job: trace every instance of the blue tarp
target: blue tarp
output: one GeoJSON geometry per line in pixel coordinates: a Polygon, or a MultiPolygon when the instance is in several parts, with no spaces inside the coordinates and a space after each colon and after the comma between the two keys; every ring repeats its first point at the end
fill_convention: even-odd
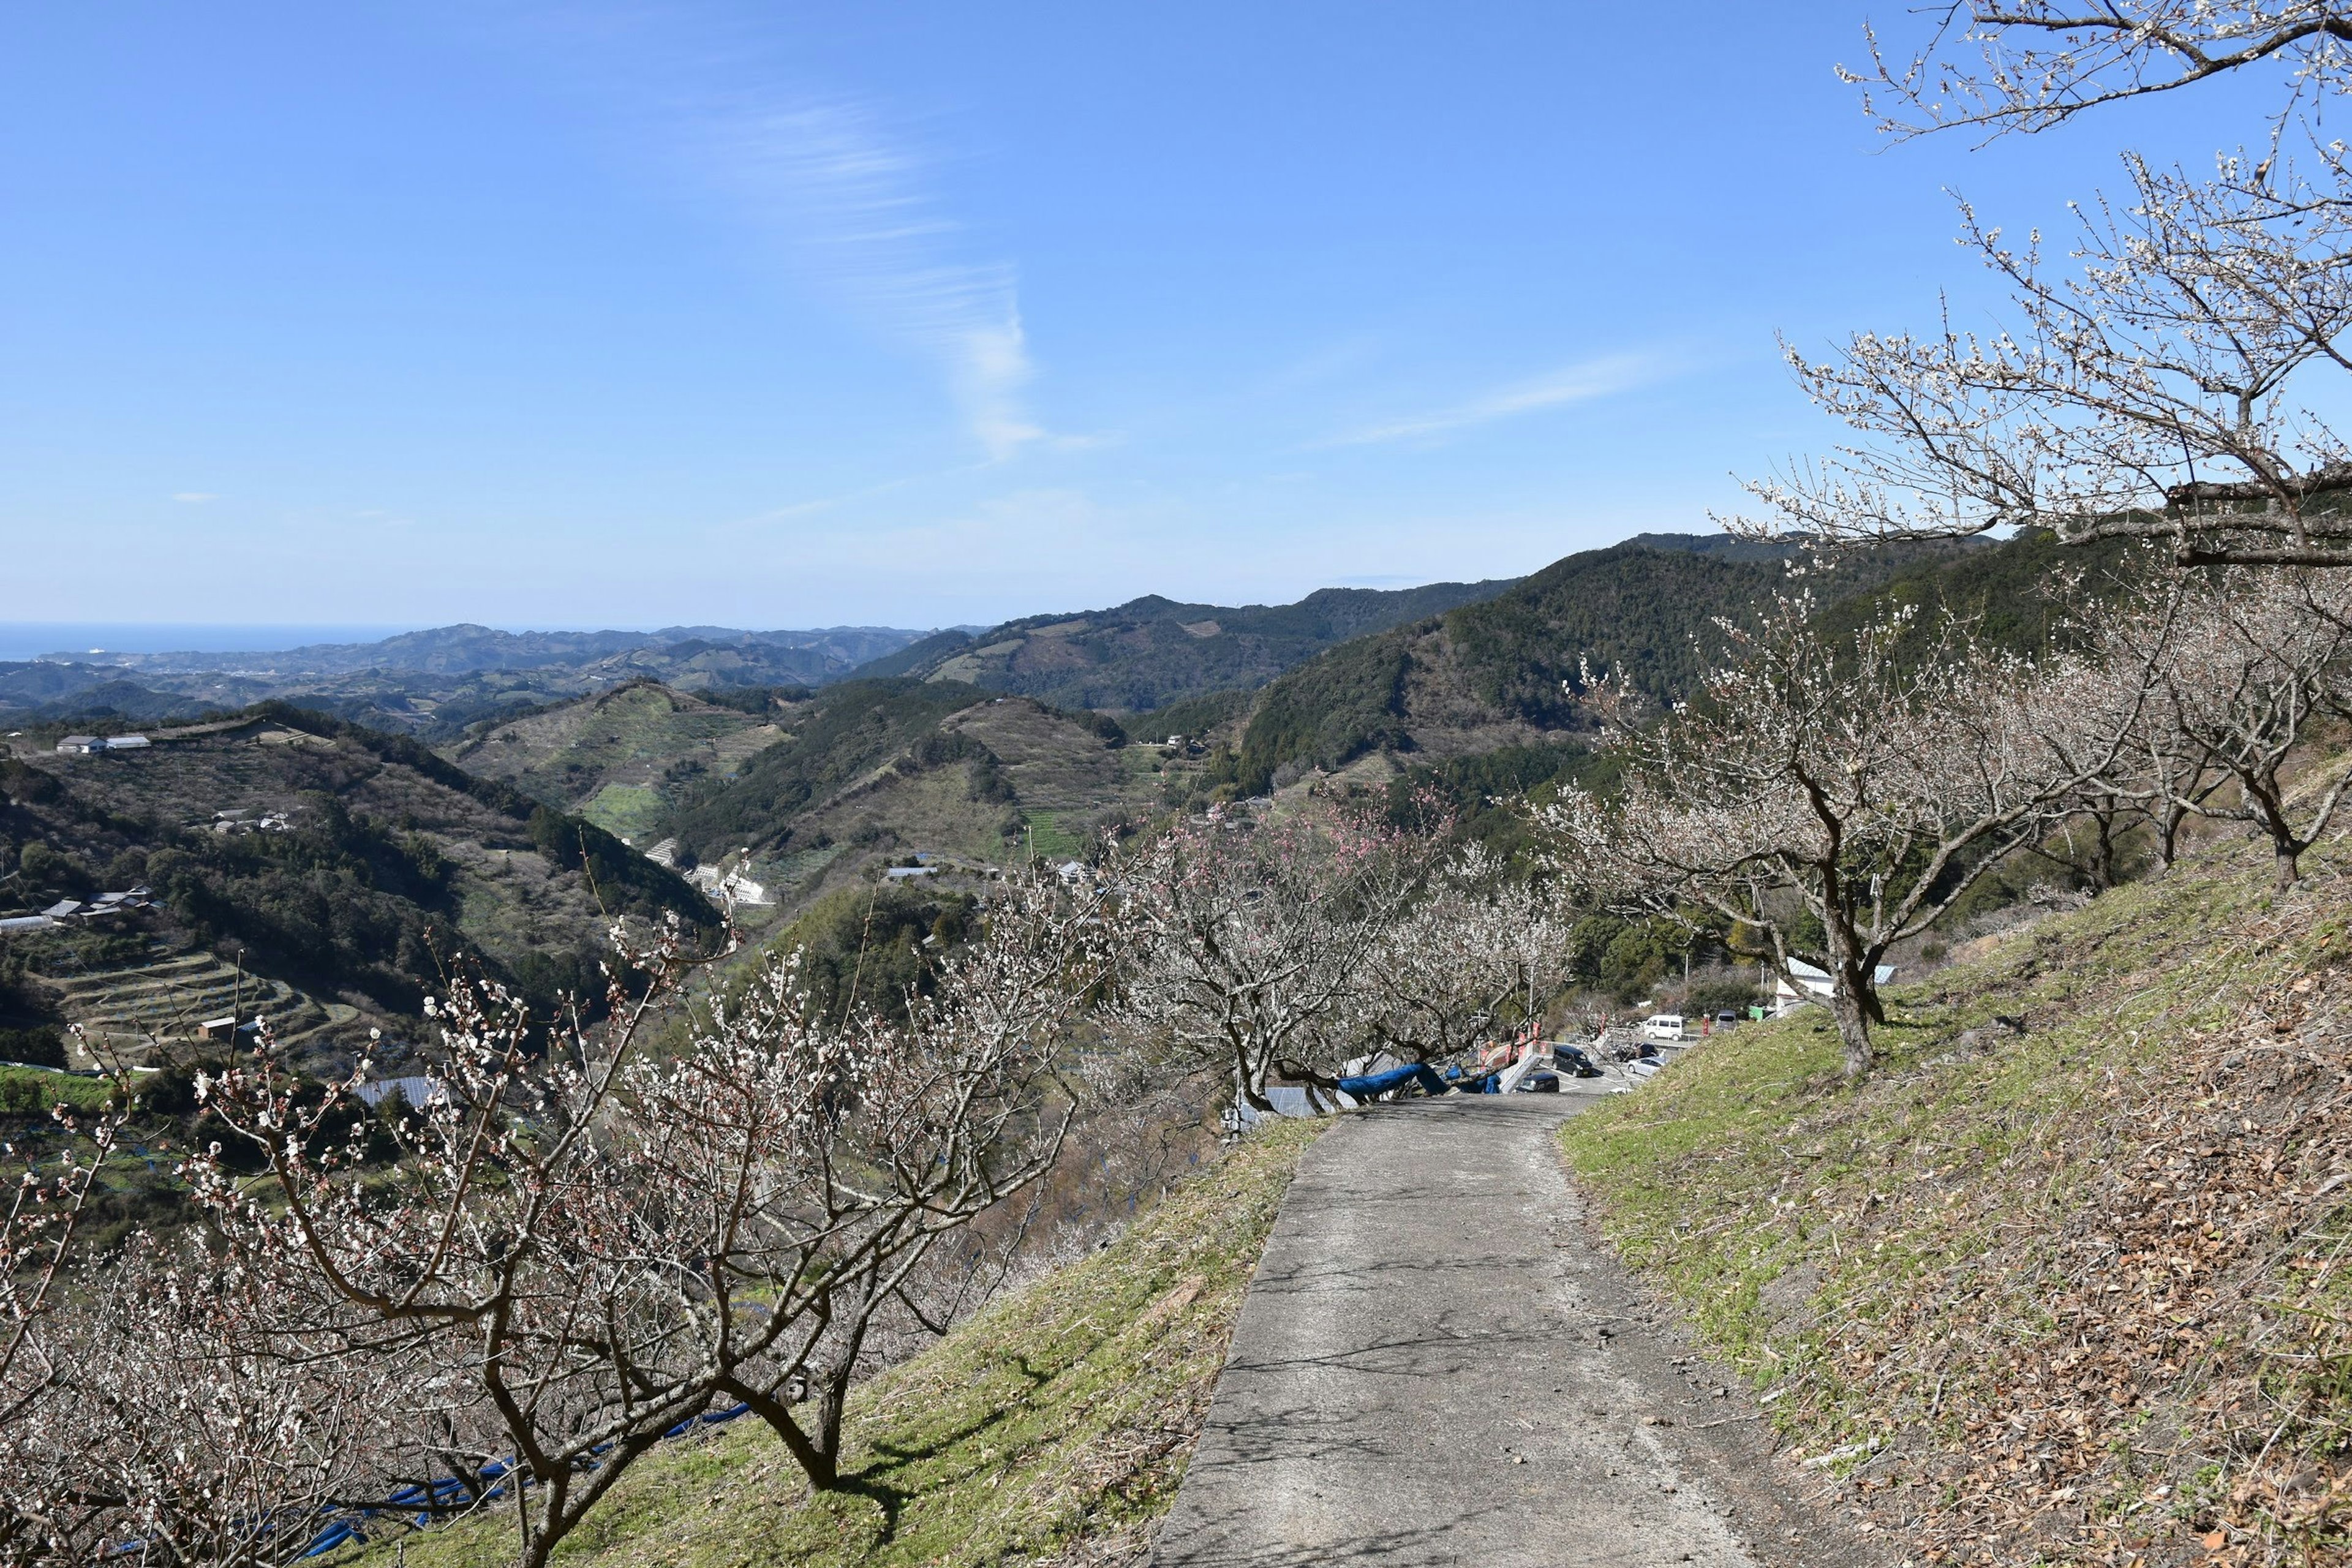
{"type": "MultiPolygon", "coordinates": [[[[300,1555],[306,1558],[320,1556],[352,1542],[365,1543],[364,1522],[381,1512],[398,1515],[415,1514],[412,1522],[420,1528],[432,1522],[432,1506],[454,1496],[471,1493],[471,1483],[462,1478],[447,1477],[401,1488],[377,1506],[354,1510],[324,1526],[300,1555]]],[[[730,1422],[751,1413],[748,1404],[739,1404],[723,1410],[708,1412],[677,1423],[663,1434],[664,1439],[676,1438],[701,1429],[730,1422]]],[[[483,1467],[477,1479],[483,1482],[499,1482],[514,1469],[514,1460],[494,1460],[483,1467]]],[[[486,1502],[501,1497],[505,1490],[504,1485],[491,1485],[479,1500],[486,1502]]],[[[518,1475],[518,1484],[528,1484],[529,1476],[518,1475]]],[[[601,1453],[611,1445],[603,1445],[593,1452],[601,1453]]]]}

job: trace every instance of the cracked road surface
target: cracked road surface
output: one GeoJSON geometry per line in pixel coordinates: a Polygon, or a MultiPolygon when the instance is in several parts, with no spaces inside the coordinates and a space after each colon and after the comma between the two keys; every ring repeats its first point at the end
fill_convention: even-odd
{"type": "Polygon", "coordinates": [[[1279,1568],[1342,1563],[1403,1568],[1457,1563],[1493,1568],[1676,1563],[1708,1565],[1859,1563],[1834,1524],[1796,1501],[1775,1475],[1754,1405],[1689,1355],[1615,1263],[1591,1245],[1553,1139],[1559,1120],[1590,1102],[1574,1094],[1440,1097],[1349,1112],[1310,1148],[1285,1202],[1247,1299],[1198,1446],[1151,1558],[1158,1568],[1279,1568]]]}

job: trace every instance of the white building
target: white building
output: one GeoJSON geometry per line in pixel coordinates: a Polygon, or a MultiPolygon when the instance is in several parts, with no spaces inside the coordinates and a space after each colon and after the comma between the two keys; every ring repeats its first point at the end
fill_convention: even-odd
{"type": "MultiPolygon", "coordinates": [[[[1790,977],[1780,976],[1768,965],[1764,971],[1764,979],[1773,997],[1769,1016],[1778,1019],[1811,1002],[1828,1005],[1834,990],[1832,978],[1824,971],[1799,961],[1790,960],[1788,968],[1796,984],[1792,986],[1790,977]]],[[[1880,964],[1874,970],[1874,985],[1883,986],[1890,983],[1896,972],[1894,965],[1880,964]]]]}
{"type": "Polygon", "coordinates": [[[774,902],[765,886],[745,875],[746,867],[740,866],[723,870],[710,866],[700,866],[686,873],[686,879],[713,901],[749,907],[766,907],[774,902]]]}
{"type": "Polygon", "coordinates": [[[92,754],[105,749],[105,742],[97,737],[85,735],[71,735],[63,738],[58,742],[55,749],[58,753],[70,754],[92,754]]]}

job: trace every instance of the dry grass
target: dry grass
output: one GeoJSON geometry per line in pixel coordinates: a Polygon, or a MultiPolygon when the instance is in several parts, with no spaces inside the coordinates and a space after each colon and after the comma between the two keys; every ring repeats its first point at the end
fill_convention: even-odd
{"type": "MultiPolygon", "coordinates": [[[[677,1442],[647,1458],[558,1554],[559,1561],[604,1568],[646,1565],[989,1565],[1017,1563],[1100,1568],[1139,1562],[1185,1468],[1255,1266],[1299,1156],[1321,1124],[1288,1122],[1252,1139],[1188,1182],[1103,1252],[1042,1279],[953,1333],[934,1349],[867,1384],[852,1398],[845,1490],[811,1498],[778,1442],[747,1419],[707,1438],[677,1442]]],[[[488,1567],[503,1561],[512,1541],[502,1520],[407,1536],[405,1562],[418,1568],[488,1567]]],[[[394,1549],[380,1542],[363,1560],[389,1563],[394,1549]]]]}
{"type": "Polygon", "coordinates": [[[2352,1560],[2352,1352],[2344,1253],[2352,1216],[2352,878],[2340,853],[2312,857],[2305,884],[2283,898],[2267,890],[2268,855],[2232,843],[2168,873],[2007,935],[1988,954],[1895,994],[1883,1068],[1858,1091],[1839,1085],[1833,1037],[1809,1018],[1743,1029],[1681,1062],[1649,1088],[1568,1125],[1563,1142],[1612,1243],[1684,1308],[1705,1340],[1768,1394],[1783,1437],[1875,1528],[1900,1534],[1917,1562],[2312,1563],[2352,1560]],[[1995,1023],[1994,1013],[2025,1016],[2022,1036],[1995,1023]]]}

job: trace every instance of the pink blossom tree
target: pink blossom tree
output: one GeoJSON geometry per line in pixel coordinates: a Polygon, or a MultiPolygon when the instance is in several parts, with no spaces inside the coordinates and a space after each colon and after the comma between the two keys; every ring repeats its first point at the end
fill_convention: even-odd
{"type": "Polygon", "coordinates": [[[1319,806],[1257,816],[1241,807],[1184,820],[1129,847],[1110,870],[1136,957],[1122,980],[1118,1021],[1134,1047],[1226,1076],[1236,1103],[1270,1112],[1266,1087],[1277,1071],[1325,1078],[1361,1045],[1349,1011],[1392,924],[1416,897],[1438,852],[1432,836],[1402,833],[1319,806]]]}

